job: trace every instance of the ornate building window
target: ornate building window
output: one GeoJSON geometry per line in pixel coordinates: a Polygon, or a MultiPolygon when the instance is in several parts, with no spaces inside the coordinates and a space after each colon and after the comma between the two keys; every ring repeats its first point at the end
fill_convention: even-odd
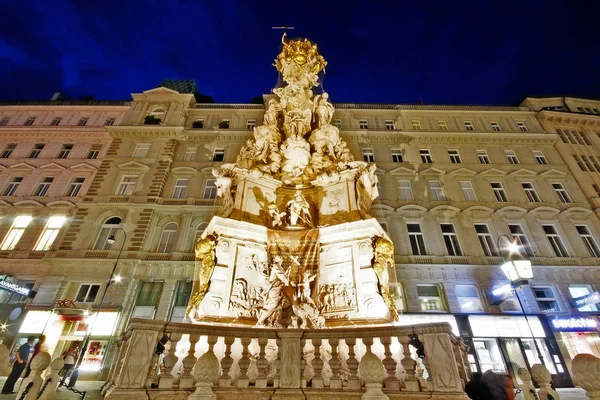
{"type": "Polygon", "coordinates": [[[359,129],[368,129],[368,121],[366,120],[359,120],[359,129]]]}
{"type": "Polygon", "coordinates": [[[375,161],[373,149],[371,148],[364,148],[363,150],[362,148],[363,161],[368,162],[373,162],[375,161]]]}
{"type": "Polygon", "coordinates": [[[392,161],[395,163],[400,163],[404,162],[403,157],[402,150],[400,149],[391,149],[392,161]]]}
{"type": "Polygon", "coordinates": [[[60,117],[56,117],[51,121],[50,125],[53,126],[58,126],[62,120],[62,118],[60,117]]]}
{"type": "Polygon", "coordinates": [[[440,224],[441,229],[448,255],[453,256],[462,256],[463,254],[462,250],[460,246],[456,232],[453,224],[443,223],[445,224],[440,224]]]}
{"type": "Polygon", "coordinates": [[[474,131],[474,126],[472,122],[470,121],[464,121],[464,124],[467,131],[474,131]]]}
{"type": "Polygon", "coordinates": [[[55,240],[60,230],[66,221],[66,216],[51,216],[48,221],[43,231],[34,247],[34,251],[48,251],[51,247],[55,240]]]}
{"type": "Polygon", "coordinates": [[[33,125],[36,120],[36,117],[28,117],[26,121],[25,121],[23,125],[25,126],[29,126],[33,125]]]}
{"type": "Polygon", "coordinates": [[[542,225],[543,230],[554,252],[556,257],[569,257],[569,254],[560,237],[556,229],[553,225],[542,225]]]}
{"type": "Polygon", "coordinates": [[[86,157],[88,159],[97,159],[99,155],[102,148],[102,145],[100,144],[95,144],[93,145],[92,145],[86,157]]]}
{"type": "Polygon", "coordinates": [[[527,126],[524,122],[519,121],[515,123],[521,132],[528,132],[529,130],[527,126]]]}
{"type": "Polygon", "coordinates": [[[247,120],[247,124],[246,129],[249,130],[253,130],[256,126],[256,120],[247,120]]]}
{"type": "Polygon", "coordinates": [[[441,131],[448,131],[448,126],[446,121],[441,120],[439,121],[438,122],[438,126],[441,131]]]}
{"type": "Polygon", "coordinates": [[[490,124],[493,130],[498,132],[503,130],[501,128],[501,127],[498,122],[492,121],[494,122],[490,122],[490,124]]]}
{"type": "Polygon", "coordinates": [[[439,286],[434,284],[426,285],[420,283],[417,287],[417,293],[419,300],[421,311],[445,311],[444,303],[441,294],[439,286]]]}
{"type": "Polygon", "coordinates": [[[489,230],[488,226],[485,224],[474,224],[475,229],[481,246],[485,256],[491,257],[492,256],[497,256],[497,252],[495,247],[494,242],[489,230]]]}
{"type": "Polygon", "coordinates": [[[29,153],[28,158],[33,158],[31,159],[38,158],[45,146],[45,144],[35,144],[31,152],[29,153]]]}
{"type": "Polygon", "coordinates": [[[69,156],[71,151],[73,148],[73,144],[63,144],[60,151],[57,156],[58,159],[65,159],[69,156]]]}
{"type": "Polygon", "coordinates": [[[508,202],[509,200],[507,195],[504,189],[502,184],[499,182],[491,182],[490,184],[496,199],[499,202],[508,202]]]}
{"type": "Polygon", "coordinates": [[[515,152],[512,150],[505,150],[505,155],[509,164],[514,164],[512,165],[519,164],[520,164],[518,157],[517,157],[515,152]]]}
{"type": "Polygon", "coordinates": [[[174,188],[173,194],[173,198],[186,198],[187,196],[187,191],[189,180],[190,179],[177,179],[174,188]]]}
{"type": "Polygon", "coordinates": [[[104,125],[107,126],[113,126],[116,120],[115,118],[107,118],[105,121],[104,125]]]}
{"type": "Polygon", "coordinates": [[[393,120],[386,120],[385,123],[386,130],[395,130],[395,124],[393,120]]]}
{"type": "Polygon", "coordinates": [[[480,164],[491,164],[489,157],[486,150],[476,150],[476,153],[479,160],[480,164]]]}
{"type": "Polygon", "coordinates": [[[531,202],[541,202],[540,198],[535,189],[532,183],[526,182],[522,182],[521,185],[530,203],[531,202]]]}
{"type": "Polygon", "coordinates": [[[192,161],[196,161],[197,151],[197,147],[187,147],[184,156],[183,161],[191,162],[192,161]]]}
{"type": "Polygon", "coordinates": [[[477,201],[477,198],[474,190],[470,181],[460,181],[461,190],[462,190],[465,201],[477,201]]]}
{"type": "Polygon", "coordinates": [[[66,196],[71,197],[75,197],[78,195],[85,180],[86,179],[81,177],[78,177],[74,178],[66,192],[66,196]]]}
{"type": "Polygon", "coordinates": [[[530,257],[534,256],[533,250],[527,237],[521,225],[517,224],[508,224],[509,230],[513,239],[519,247],[519,251],[525,254],[530,257]]]}
{"type": "Polygon", "coordinates": [[[215,162],[222,162],[224,161],[224,157],[225,149],[223,148],[215,148],[212,155],[212,161],[215,162]]]}
{"type": "Polygon", "coordinates": [[[205,186],[203,197],[203,198],[208,199],[215,199],[216,197],[217,192],[216,181],[215,179],[207,179],[205,186]]]}
{"type": "Polygon", "coordinates": [[[421,122],[418,120],[413,120],[412,119],[411,124],[413,130],[418,130],[418,131],[422,130],[421,122]]]}
{"type": "Polygon", "coordinates": [[[454,149],[449,149],[448,152],[451,162],[452,163],[458,164],[461,163],[461,159],[458,150],[454,149]]]}
{"type": "Polygon", "coordinates": [[[3,196],[13,196],[23,180],[23,177],[14,177],[8,184],[3,193],[3,196]]]}
{"type": "Polygon", "coordinates": [[[150,149],[151,145],[150,143],[137,143],[136,146],[132,155],[132,157],[137,158],[142,158],[146,157],[150,149]]]}
{"type": "Polygon", "coordinates": [[[572,201],[568,193],[564,187],[561,183],[552,183],[552,186],[560,201],[560,202],[565,203],[571,203],[572,201]]]}
{"type": "Polygon", "coordinates": [[[431,198],[431,200],[436,201],[446,201],[444,194],[442,185],[440,181],[430,181],[428,182],[431,198]]]}
{"type": "Polygon", "coordinates": [[[83,126],[87,125],[89,118],[85,117],[83,118],[82,118],[78,121],[77,126],[83,126]]]}
{"type": "Polygon", "coordinates": [[[550,287],[531,287],[541,312],[561,312],[560,307],[556,299],[553,289],[550,287]]]}
{"type": "Polygon", "coordinates": [[[81,303],[94,303],[98,294],[100,290],[100,284],[81,284],[75,301],[81,303]]]}
{"type": "Polygon", "coordinates": [[[462,312],[470,313],[475,312],[483,312],[485,311],[482,304],[477,287],[474,285],[455,285],[455,294],[459,304],[461,313],[462,312]]]}
{"type": "Polygon", "coordinates": [[[117,190],[116,194],[122,196],[129,196],[133,194],[135,190],[137,184],[138,176],[136,175],[129,175],[127,176],[123,176],[117,190]]]}
{"type": "Polygon", "coordinates": [[[541,152],[543,151],[535,150],[534,149],[533,154],[537,163],[541,165],[547,165],[548,163],[548,162],[543,153],[541,152]]]}
{"type": "Polygon", "coordinates": [[[400,200],[405,201],[410,201],[414,200],[413,193],[410,181],[406,180],[399,180],[398,182],[400,194],[400,200]]]}
{"type": "Polygon", "coordinates": [[[32,221],[33,217],[29,215],[19,215],[15,217],[12,225],[0,246],[0,250],[5,251],[12,250],[16,247],[22,236],[25,230],[30,223],[32,221]]]}
{"type": "Polygon", "coordinates": [[[597,244],[595,239],[586,225],[576,225],[575,227],[586,247],[592,257],[600,257],[600,249],[597,244]]]}
{"type": "Polygon", "coordinates": [[[54,179],[53,177],[44,177],[36,189],[33,195],[36,196],[45,196],[50,187],[50,186],[54,179]]]}
{"type": "Polygon", "coordinates": [[[11,156],[17,145],[18,144],[7,144],[0,156],[0,158],[8,158],[11,156]]]}
{"type": "Polygon", "coordinates": [[[102,226],[96,241],[93,247],[94,250],[107,250],[111,249],[114,244],[108,243],[108,238],[112,236],[120,226],[122,221],[120,217],[112,217],[107,219],[102,226]]]}
{"type": "Polygon", "coordinates": [[[168,253],[172,251],[175,241],[177,233],[178,226],[175,222],[171,222],[166,225],[163,229],[160,240],[158,245],[157,252],[162,253],[168,253]]]}
{"type": "Polygon", "coordinates": [[[421,161],[424,163],[431,163],[433,162],[430,150],[426,149],[422,149],[418,152],[420,152],[421,161]]]}
{"type": "Polygon", "coordinates": [[[427,255],[426,249],[423,236],[421,229],[420,224],[416,223],[407,223],[407,227],[412,254],[418,256],[423,255],[427,255]]]}

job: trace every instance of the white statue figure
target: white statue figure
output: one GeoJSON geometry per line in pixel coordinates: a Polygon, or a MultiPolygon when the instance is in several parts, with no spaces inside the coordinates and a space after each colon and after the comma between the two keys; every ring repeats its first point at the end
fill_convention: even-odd
{"type": "Polygon", "coordinates": [[[290,222],[289,225],[293,227],[298,226],[298,220],[310,227],[314,227],[311,216],[310,208],[310,204],[302,194],[300,190],[297,190],[293,199],[287,202],[289,213],[289,218],[290,222]]]}
{"type": "Polygon", "coordinates": [[[285,286],[289,286],[289,269],[286,271],[283,267],[283,258],[279,255],[274,255],[270,266],[269,283],[264,293],[266,293],[266,297],[263,310],[261,313],[256,326],[264,326],[266,321],[268,320],[281,304],[283,299],[283,291],[285,286]]]}
{"type": "Polygon", "coordinates": [[[221,209],[219,215],[220,216],[225,218],[229,216],[233,209],[234,203],[232,193],[233,178],[223,175],[224,170],[220,172],[214,168],[212,171],[213,176],[216,178],[215,184],[217,189],[217,197],[222,199],[221,209]]]}
{"type": "Polygon", "coordinates": [[[335,109],[333,105],[328,101],[328,93],[325,92],[321,95],[315,96],[313,104],[313,108],[314,118],[316,121],[319,128],[325,125],[330,125],[334,114],[335,109]]]}
{"type": "Polygon", "coordinates": [[[283,225],[283,218],[285,218],[286,214],[286,212],[280,212],[276,204],[274,203],[269,203],[268,208],[269,215],[271,216],[271,224],[273,228],[277,228],[279,226],[283,225]]]}
{"type": "Polygon", "coordinates": [[[332,125],[324,125],[313,131],[309,139],[310,144],[312,144],[316,152],[318,148],[319,149],[327,149],[328,154],[333,158],[337,158],[336,150],[335,149],[339,142],[340,142],[339,129],[332,125]]]}
{"type": "Polygon", "coordinates": [[[304,172],[310,161],[310,144],[304,139],[295,135],[295,137],[290,137],[285,141],[281,147],[281,153],[283,157],[282,173],[284,174],[284,182],[289,183],[296,178],[300,177],[304,172]]]}
{"type": "Polygon", "coordinates": [[[274,99],[270,99],[268,103],[267,109],[264,115],[264,125],[269,127],[278,128],[278,116],[282,109],[281,105],[274,99]]]}
{"type": "Polygon", "coordinates": [[[293,108],[284,112],[284,130],[288,138],[298,137],[302,138],[307,133],[311,130],[312,112],[307,101],[303,104],[297,104],[301,102],[294,98],[291,104],[293,104],[293,108]]]}
{"type": "Polygon", "coordinates": [[[305,270],[302,275],[302,281],[297,284],[298,288],[298,298],[300,302],[304,302],[310,304],[314,307],[316,307],[315,303],[311,296],[311,291],[310,284],[314,281],[316,277],[316,273],[312,273],[308,270],[305,270]]]}

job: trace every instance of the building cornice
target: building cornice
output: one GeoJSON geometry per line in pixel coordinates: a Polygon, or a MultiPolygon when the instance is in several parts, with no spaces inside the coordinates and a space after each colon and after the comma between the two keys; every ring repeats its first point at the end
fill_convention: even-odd
{"type": "Polygon", "coordinates": [[[30,126],[8,126],[0,127],[0,136],[4,138],[13,138],[21,140],[25,138],[34,138],[39,139],[40,136],[59,139],[71,138],[80,141],[89,141],[89,139],[109,139],[109,136],[104,126],[92,126],[88,127],[76,126],[38,126],[34,125],[30,126]]]}
{"type": "Polygon", "coordinates": [[[187,140],[186,129],[182,126],[143,125],[126,126],[124,125],[118,125],[114,126],[107,126],[106,129],[113,138],[125,138],[129,137],[144,138],[171,138],[185,141],[187,140]]]}
{"type": "Polygon", "coordinates": [[[450,143],[461,144],[479,144],[483,143],[492,144],[512,144],[516,143],[535,144],[553,144],[559,139],[556,134],[538,133],[505,133],[505,134],[478,132],[399,132],[384,134],[370,134],[369,131],[344,131],[343,135],[347,141],[351,142],[368,143],[392,143],[392,144],[413,142],[416,143],[441,143],[446,144],[450,143]]]}
{"type": "Polygon", "coordinates": [[[538,117],[541,122],[566,125],[578,125],[584,127],[596,127],[600,126],[600,115],[586,114],[557,111],[542,110],[538,112],[538,117]]]}

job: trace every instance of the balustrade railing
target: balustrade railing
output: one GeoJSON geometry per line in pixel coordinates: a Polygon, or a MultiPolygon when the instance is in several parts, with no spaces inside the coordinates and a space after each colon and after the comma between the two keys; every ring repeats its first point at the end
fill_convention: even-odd
{"type": "Polygon", "coordinates": [[[157,321],[134,319],[118,343],[117,354],[103,392],[110,398],[130,397],[132,392],[145,392],[152,399],[152,391],[169,391],[196,390],[191,398],[207,395],[211,391],[224,399],[234,391],[262,391],[337,392],[342,391],[358,395],[387,396],[402,392],[414,392],[417,398],[430,398],[432,392],[442,392],[445,399],[467,399],[463,389],[470,376],[466,345],[453,334],[449,324],[441,323],[406,326],[391,326],[339,328],[312,330],[257,328],[220,325],[167,323],[157,321]],[[170,339],[163,354],[156,354],[158,340],[166,334],[170,339]]]}

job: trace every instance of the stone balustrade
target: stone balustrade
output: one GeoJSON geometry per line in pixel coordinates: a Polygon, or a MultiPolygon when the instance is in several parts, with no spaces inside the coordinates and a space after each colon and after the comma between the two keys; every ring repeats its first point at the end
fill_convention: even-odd
{"type": "Polygon", "coordinates": [[[425,324],[421,325],[338,328],[314,330],[255,328],[222,325],[165,323],[157,321],[134,319],[118,343],[117,354],[102,394],[111,399],[160,399],[164,398],[195,399],[232,398],[236,396],[259,398],[318,398],[332,393],[343,394],[344,398],[386,399],[401,398],[410,392],[412,398],[468,399],[463,389],[470,376],[465,344],[452,331],[447,323],[425,324]],[[165,334],[170,337],[163,354],[156,354],[158,340],[165,334]]]}

